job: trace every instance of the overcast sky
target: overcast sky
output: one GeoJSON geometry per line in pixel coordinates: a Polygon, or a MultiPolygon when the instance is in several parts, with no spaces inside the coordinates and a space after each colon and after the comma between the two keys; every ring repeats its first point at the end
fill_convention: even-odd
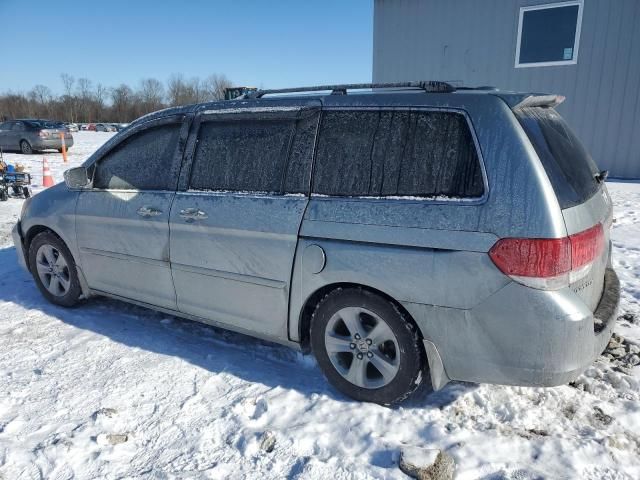
{"type": "Polygon", "coordinates": [[[124,82],[136,87],[141,78],[154,77],[164,81],[173,73],[181,73],[186,77],[205,77],[213,73],[224,73],[236,84],[269,88],[343,82],[371,81],[373,0],[224,1],[208,0],[169,1],[131,0],[79,1],[0,0],[0,91],[27,91],[37,84],[48,85],[56,94],[62,91],[61,73],[65,72],[77,78],[84,77],[109,87],[124,82]]]}

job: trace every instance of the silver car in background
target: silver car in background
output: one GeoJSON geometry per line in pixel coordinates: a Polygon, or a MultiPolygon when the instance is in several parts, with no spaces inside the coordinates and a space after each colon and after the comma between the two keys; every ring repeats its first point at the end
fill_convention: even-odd
{"type": "Polygon", "coordinates": [[[96,123],[95,126],[95,130],[99,132],[114,132],[116,131],[116,127],[110,124],[104,123],[96,123]]]}
{"type": "Polygon", "coordinates": [[[27,201],[13,235],[21,263],[30,271],[43,295],[55,304],[71,306],[92,295],[104,295],[313,352],[329,381],[340,391],[359,400],[390,404],[402,401],[426,379],[438,390],[451,380],[530,386],[553,386],[570,382],[583,372],[605,348],[613,330],[619,298],[619,282],[610,264],[612,205],[601,173],[554,107],[563,99],[558,96],[453,87],[441,81],[386,85],[348,85],[250,93],[242,99],[168,109],[142,117],[95,152],[83,166],[66,172],[65,181],[27,201]]]}
{"type": "Polygon", "coordinates": [[[38,151],[53,149],[62,152],[62,141],[61,134],[64,135],[64,142],[68,150],[73,144],[73,136],[67,129],[60,124],[46,120],[30,119],[20,119],[7,121],[0,123],[0,148],[6,151],[19,151],[24,154],[31,154],[38,151]]]}

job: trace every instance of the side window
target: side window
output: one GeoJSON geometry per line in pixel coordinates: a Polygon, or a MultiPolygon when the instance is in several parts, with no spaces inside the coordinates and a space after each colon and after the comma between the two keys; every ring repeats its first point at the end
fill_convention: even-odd
{"type": "Polygon", "coordinates": [[[483,182],[480,164],[475,145],[465,117],[459,113],[434,111],[420,112],[398,111],[326,111],[323,116],[318,144],[314,177],[314,193],[330,195],[386,197],[384,196],[475,198],[483,195],[483,182]]]}
{"type": "Polygon", "coordinates": [[[23,122],[15,122],[13,125],[12,130],[15,131],[23,131],[25,130],[25,126],[23,122]]]}
{"type": "Polygon", "coordinates": [[[180,164],[180,160],[176,153],[180,133],[181,123],[174,123],[146,129],[133,135],[118,145],[104,156],[96,165],[93,184],[94,188],[107,189],[166,190],[175,190],[177,185],[180,164]]]}
{"type": "MultiPolygon", "coordinates": [[[[282,193],[288,154],[294,131],[295,123],[294,119],[271,119],[265,120],[257,119],[239,120],[217,120],[201,123],[191,176],[190,189],[199,190],[282,193]]],[[[294,164],[291,169],[296,169],[294,164]]]]}

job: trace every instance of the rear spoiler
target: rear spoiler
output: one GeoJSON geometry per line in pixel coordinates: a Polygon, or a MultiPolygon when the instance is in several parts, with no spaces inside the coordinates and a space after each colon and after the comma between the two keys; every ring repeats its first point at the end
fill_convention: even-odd
{"type": "Polygon", "coordinates": [[[540,107],[555,107],[561,104],[565,99],[565,97],[561,95],[529,95],[520,101],[514,106],[511,108],[514,110],[525,108],[540,107]]]}

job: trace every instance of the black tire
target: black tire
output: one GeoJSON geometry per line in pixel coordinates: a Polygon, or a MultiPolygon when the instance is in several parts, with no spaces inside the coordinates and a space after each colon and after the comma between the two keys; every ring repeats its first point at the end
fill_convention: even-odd
{"type": "Polygon", "coordinates": [[[31,193],[28,187],[24,186],[22,188],[22,193],[25,199],[29,198],[31,195],[31,193]]]}
{"type": "Polygon", "coordinates": [[[319,302],[312,316],[310,336],[312,350],[320,366],[330,383],[344,394],[357,400],[385,405],[391,405],[401,402],[407,398],[418,388],[428,369],[422,342],[415,327],[398,308],[394,303],[372,292],[358,288],[339,288],[329,293],[319,302]],[[397,340],[399,351],[393,354],[399,356],[399,365],[394,378],[387,384],[378,388],[364,388],[349,381],[334,367],[325,345],[325,331],[334,314],[347,307],[363,308],[374,313],[386,323],[397,340]]]}
{"type": "Polygon", "coordinates": [[[27,140],[22,140],[20,143],[20,150],[22,154],[33,154],[34,152],[31,146],[27,140]]]}
{"type": "Polygon", "coordinates": [[[4,187],[0,186],[0,201],[7,201],[8,199],[8,193],[4,187]]]}
{"type": "Polygon", "coordinates": [[[79,301],[82,292],[74,259],[64,242],[56,235],[48,230],[35,236],[29,247],[28,258],[30,270],[39,289],[45,298],[52,303],[66,307],[71,307],[76,305],[79,301]],[[44,245],[50,245],[63,256],[68,268],[68,274],[70,286],[65,295],[61,296],[53,295],[44,285],[38,274],[36,257],[38,250],[44,245]]]}

